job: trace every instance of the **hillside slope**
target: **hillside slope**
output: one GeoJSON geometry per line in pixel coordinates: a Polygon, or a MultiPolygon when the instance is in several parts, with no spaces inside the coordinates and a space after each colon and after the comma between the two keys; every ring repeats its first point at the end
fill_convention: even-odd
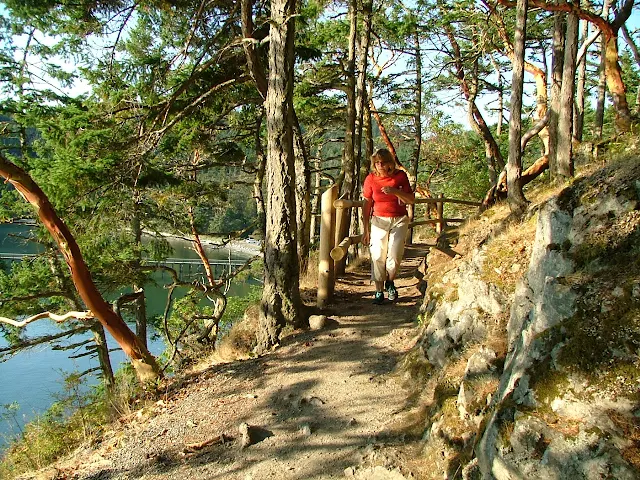
{"type": "Polygon", "coordinates": [[[421,298],[413,273],[420,259],[407,259],[397,283],[401,298],[396,304],[372,305],[373,290],[366,267],[348,275],[336,285],[336,300],[327,312],[328,322],[322,330],[297,332],[285,338],[281,347],[263,357],[218,364],[203,361],[197,369],[169,381],[164,394],[134,414],[122,419],[106,432],[98,445],[85,447],[50,468],[22,478],[55,479],[239,479],[342,479],[346,474],[359,479],[403,479],[399,458],[381,451],[386,443],[384,432],[388,423],[404,409],[406,394],[393,379],[391,373],[398,360],[415,342],[415,319],[421,298]]]}
{"type": "Polygon", "coordinates": [[[115,425],[96,446],[86,446],[55,466],[24,478],[57,479],[330,479],[348,477],[371,480],[400,479],[640,479],[640,162],[636,154],[603,167],[580,167],[578,177],[568,186],[527,191],[531,204],[527,217],[519,223],[510,222],[506,206],[494,207],[461,229],[453,258],[433,248],[427,257],[427,294],[420,294],[423,283],[414,276],[422,258],[407,258],[398,283],[402,301],[380,307],[371,304],[372,291],[365,265],[339,282],[327,327],[318,331],[296,332],[285,339],[281,347],[265,357],[221,364],[207,363],[171,381],[161,397],[115,425]]]}
{"type": "Polygon", "coordinates": [[[436,252],[429,255],[429,285],[422,309],[424,325],[420,339],[402,364],[405,371],[413,372],[415,405],[403,428],[422,433],[425,478],[567,479],[640,478],[640,249],[640,162],[636,154],[602,168],[581,168],[581,174],[569,185],[557,191],[533,192],[528,216],[522,223],[508,223],[505,207],[491,210],[463,230],[457,248],[461,258],[449,261],[436,252]]]}

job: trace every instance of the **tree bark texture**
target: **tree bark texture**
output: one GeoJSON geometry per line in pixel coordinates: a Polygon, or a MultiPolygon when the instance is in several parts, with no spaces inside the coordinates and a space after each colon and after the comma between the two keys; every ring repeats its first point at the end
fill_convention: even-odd
{"type": "Polygon", "coordinates": [[[302,322],[296,233],[295,174],[295,164],[292,129],[292,109],[294,53],[293,49],[296,0],[271,0],[271,13],[269,59],[269,84],[266,103],[268,141],[266,171],[267,182],[266,223],[264,254],[265,273],[258,334],[258,351],[263,352],[278,344],[281,331],[287,323],[298,327],[302,322]]]}
{"type": "MultiPolygon", "coordinates": [[[[357,20],[357,0],[349,0],[349,14],[350,26],[346,74],[347,112],[344,147],[343,149],[341,175],[342,181],[340,187],[340,196],[346,198],[353,199],[354,186],[355,182],[355,135],[356,113],[356,74],[355,70],[356,56],[357,20]]],[[[345,226],[343,225],[340,230],[346,234],[345,226]]]]}
{"type": "MultiPolygon", "coordinates": [[[[625,133],[631,130],[631,116],[626,96],[626,90],[622,75],[622,71],[619,61],[617,39],[619,30],[631,14],[635,0],[625,0],[618,9],[615,19],[611,22],[606,21],[606,15],[600,16],[588,10],[582,9],[578,4],[561,2],[562,3],[551,3],[544,0],[529,0],[531,5],[547,11],[572,13],[583,19],[590,21],[601,30],[605,47],[605,65],[607,86],[611,95],[616,117],[615,122],[618,132],[625,133]]],[[[510,0],[497,0],[502,5],[513,7],[514,3],[510,0]]]]}
{"type": "Polygon", "coordinates": [[[155,381],[161,373],[156,361],[139,339],[129,328],[123,320],[111,308],[98,291],[88,270],[76,241],[64,222],[60,219],[45,194],[26,172],[13,164],[0,154],[0,175],[13,185],[29,204],[35,207],[37,215],[54,239],[70,270],[73,282],[80,297],[93,314],[113,337],[131,361],[141,382],[155,381]]]}
{"type": "MultiPolygon", "coordinates": [[[[577,142],[582,142],[583,133],[585,108],[585,95],[586,73],[586,55],[584,55],[579,59],[579,63],[577,69],[578,73],[576,86],[573,132],[573,136],[577,142]]],[[[580,36],[583,43],[587,42],[587,38],[589,34],[589,24],[587,21],[581,20],[580,36]]]]}
{"type": "Polygon", "coordinates": [[[458,81],[461,89],[469,105],[469,118],[471,127],[478,133],[483,140],[485,145],[485,152],[489,169],[494,168],[495,172],[501,170],[506,166],[498,145],[475,102],[464,68],[461,51],[452,29],[450,25],[445,25],[445,33],[451,45],[453,58],[454,74],[458,81]]]}
{"type": "MultiPolygon", "coordinates": [[[[415,106],[414,119],[414,146],[410,170],[410,181],[411,187],[414,192],[417,185],[417,177],[421,151],[422,135],[422,53],[420,43],[420,36],[417,27],[413,33],[415,62],[416,83],[414,100],[415,106]]],[[[412,222],[415,215],[415,204],[408,205],[409,220],[412,222]]],[[[409,244],[413,244],[413,228],[410,228],[407,240],[409,244]]]]}
{"type": "Polygon", "coordinates": [[[564,12],[554,12],[554,22],[552,54],[551,89],[550,116],[548,128],[549,134],[549,151],[548,153],[550,165],[552,172],[556,170],[557,157],[558,135],[558,121],[560,106],[560,94],[562,82],[562,75],[564,56],[563,52],[565,35],[566,15],[564,12]]]}
{"type": "Polygon", "coordinates": [[[567,24],[564,53],[562,82],[560,96],[560,107],[558,119],[558,130],[557,157],[555,175],[567,178],[573,176],[573,160],[572,156],[573,152],[572,146],[574,93],[579,20],[577,16],[573,14],[569,14],[567,18],[567,24]]]}
{"type": "Polygon", "coordinates": [[[527,0],[518,0],[516,12],[516,24],[514,40],[514,50],[512,84],[512,88],[509,130],[509,152],[507,170],[507,198],[511,211],[516,214],[522,214],[526,207],[526,200],[523,195],[521,181],[522,168],[521,151],[521,123],[524,70],[526,27],[528,4],[527,0]]]}
{"type": "Polygon", "coordinates": [[[296,114],[293,108],[290,111],[293,118],[293,130],[295,166],[296,219],[297,231],[297,247],[299,262],[300,272],[303,273],[307,271],[310,251],[310,229],[311,217],[310,194],[310,186],[311,178],[310,174],[309,157],[303,138],[303,134],[296,114]]]}

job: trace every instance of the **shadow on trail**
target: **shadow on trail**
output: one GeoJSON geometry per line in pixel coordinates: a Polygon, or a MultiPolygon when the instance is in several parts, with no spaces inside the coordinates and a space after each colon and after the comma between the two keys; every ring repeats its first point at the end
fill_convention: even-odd
{"type": "Polygon", "coordinates": [[[306,331],[284,338],[279,349],[260,358],[212,366],[203,372],[183,378],[166,393],[172,398],[172,409],[193,412],[193,408],[201,409],[189,416],[198,427],[189,430],[175,423],[170,412],[146,424],[147,431],[128,446],[129,469],[116,470],[107,468],[88,478],[92,480],[154,478],[224,479],[265,478],[299,479],[343,478],[347,467],[358,465],[378,447],[379,436],[386,424],[402,405],[404,399],[392,373],[401,353],[393,332],[409,330],[415,319],[420,296],[413,273],[416,263],[407,261],[400,273],[397,284],[401,297],[400,302],[379,306],[372,305],[373,289],[367,272],[349,273],[336,284],[336,299],[323,313],[329,317],[329,324],[322,330],[306,331]],[[186,441],[201,442],[221,432],[233,441],[213,444],[196,452],[185,453],[186,441]],[[246,421],[254,436],[246,448],[242,448],[237,426],[246,421]],[[151,439],[167,430],[171,439],[156,447],[151,439]]]}

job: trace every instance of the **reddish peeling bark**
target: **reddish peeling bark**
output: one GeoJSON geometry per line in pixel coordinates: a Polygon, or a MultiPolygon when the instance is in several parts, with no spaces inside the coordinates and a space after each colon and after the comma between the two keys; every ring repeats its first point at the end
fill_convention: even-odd
{"type": "MultiPolygon", "coordinates": [[[[618,57],[617,38],[619,30],[629,17],[632,11],[634,0],[626,0],[619,9],[615,19],[611,22],[594,13],[583,9],[577,3],[549,3],[543,0],[530,0],[528,5],[549,11],[573,13],[581,19],[591,22],[601,30],[605,47],[605,66],[607,87],[610,91],[616,114],[616,126],[619,132],[628,132],[631,128],[631,116],[626,96],[626,90],[618,57]]],[[[498,0],[499,4],[509,7],[515,7],[515,2],[508,0],[498,0]]]]}
{"type": "Polygon", "coordinates": [[[77,244],[73,236],[65,224],[58,216],[46,195],[25,171],[7,160],[4,156],[0,153],[0,176],[13,185],[26,201],[35,207],[37,215],[54,239],[70,270],[72,279],[79,295],[87,307],[116,341],[125,353],[130,357],[139,379],[143,382],[153,381],[161,374],[155,359],[122,319],[103,298],[94,283],[77,244]]]}
{"type": "Polygon", "coordinates": [[[378,125],[380,133],[389,151],[395,160],[399,163],[395,148],[392,143],[390,139],[379,114],[372,100],[370,100],[369,103],[371,113],[374,117],[378,125]]]}

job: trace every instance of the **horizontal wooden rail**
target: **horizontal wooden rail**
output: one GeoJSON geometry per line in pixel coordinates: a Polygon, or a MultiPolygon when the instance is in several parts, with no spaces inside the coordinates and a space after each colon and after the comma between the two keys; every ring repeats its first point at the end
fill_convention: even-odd
{"type": "Polygon", "coordinates": [[[434,204],[442,202],[445,203],[453,203],[469,205],[476,206],[481,206],[482,204],[481,202],[477,202],[464,200],[453,199],[443,198],[416,198],[415,201],[416,204],[421,203],[432,203],[434,204]]]}
{"type": "MultiPolygon", "coordinates": [[[[435,204],[440,202],[447,203],[454,203],[475,206],[480,206],[483,204],[481,202],[469,201],[465,200],[442,198],[416,198],[415,201],[416,204],[423,204],[428,203],[435,204]]],[[[355,201],[347,199],[339,199],[334,201],[334,208],[342,208],[363,207],[364,203],[363,201],[355,201]]]]}
{"type": "Polygon", "coordinates": [[[331,258],[336,262],[342,260],[345,256],[347,252],[350,245],[360,243],[362,239],[362,234],[344,238],[339,244],[339,245],[332,249],[330,253],[331,258]]]}
{"type": "Polygon", "coordinates": [[[333,202],[334,209],[335,208],[342,208],[363,207],[364,205],[364,201],[357,201],[346,199],[338,199],[333,202]]]}
{"type": "Polygon", "coordinates": [[[455,223],[461,223],[467,220],[466,219],[456,218],[445,218],[441,219],[430,219],[411,222],[409,225],[409,229],[415,226],[431,224],[442,224],[450,222],[455,223]]]}

